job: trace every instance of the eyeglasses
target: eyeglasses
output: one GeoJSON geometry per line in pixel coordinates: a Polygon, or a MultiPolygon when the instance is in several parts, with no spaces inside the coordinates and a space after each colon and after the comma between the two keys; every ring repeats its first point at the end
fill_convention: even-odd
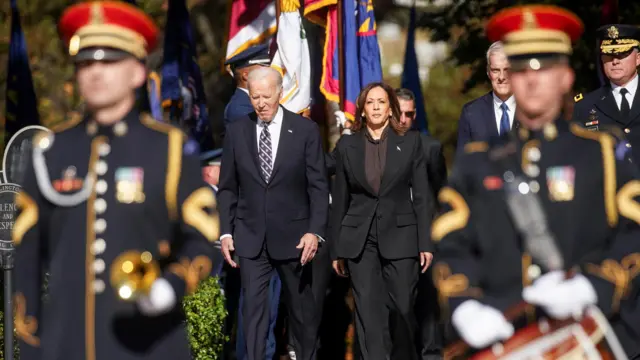
{"type": "Polygon", "coordinates": [[[400,115],[403,115],[407,117],[412,118],[415,114],[417,112],[413,111],[404,111],[400,113],[402,114],[400,115]]]}

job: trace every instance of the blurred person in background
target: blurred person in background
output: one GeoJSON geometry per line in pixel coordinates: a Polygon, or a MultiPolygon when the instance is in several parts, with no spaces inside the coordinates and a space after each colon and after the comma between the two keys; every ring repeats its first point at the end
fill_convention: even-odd
{"type": "MultiPolygon", "coordinates": [[[[442,358],[443,340],[443,329],[440,323],[440,315],[437,290],[434,285],[431,267],[425,273],[420,276],[416,306],[416,314],[418,318],[420,333],[419,350],[421,360],[434,360],[442,358]]],[[[425,156],[428,179],[434,206],[433,215],[437,214],[437,197],[440,190],[445,184],[447,177],[447,171],[441,143],[433,137],[421,133],[422,144],[425,156]]],[[[395,90],[400,107],[400,124],[407,130],[412,129],[416,118],[416,101],[414,93],[410,89],[401,88],[395,90]]]]}
{"type": "Polygon", "coordinates": [[[504,51],[502,42],[491,43],[486,55],[487,67],[487,75],[491,83],[492,91],[475,100],[470,101],[463,106],[458,125],[457,154],[462,154],[465,144],[478,141],[487,141],[491,138],[509,132],[514,125],[514,116],[516,105],[512,92],[509,78],[510,66],[504,51]]]}

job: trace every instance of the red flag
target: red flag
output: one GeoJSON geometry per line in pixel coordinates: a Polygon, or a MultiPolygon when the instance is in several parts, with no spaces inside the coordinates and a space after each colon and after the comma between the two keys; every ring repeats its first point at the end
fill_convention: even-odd
{"type": "Polygon", "coordinates": [[[277,27],[275,2],[272,0],[230,0],[229,22],[227,42],[226,59],[229,59],[241,52],[254,45],[265,43],[276,33],[277,27]]]}
{"type": "Polygon", "coordinates": [[[304,5],[304,16],[311,21],[326,28],[328,21],[328,14],[330,10],[335,10],[338,0],[305,0],[304,5]]]}

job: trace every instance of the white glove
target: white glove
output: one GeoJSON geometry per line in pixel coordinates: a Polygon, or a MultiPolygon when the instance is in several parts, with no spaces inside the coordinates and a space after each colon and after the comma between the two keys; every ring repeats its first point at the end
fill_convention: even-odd
{"type": "Polygon", "coordinates": [[[138,308],[142,314],[149,316],[157,316],[168,312],[173,309],[177,301],[175,291],[169,282],[163,278],[159,278],[154,281],[151,287],[149,294],[141,296],[137,301],[138,308]]]}
{"type": "Polygon", "coordinates": [[[336,123],[338,128],[344,127],[347,121],[348,121],[344,112],[343,112],[339,110],[334,112],[334,115],[336,119],[336,123]]]}
{"type": "Polygon", "coordinates": [[[463,340],[469,345],[475,348],[483,348],[501,340],[505,340],[511,337],[514,333],[514,328],[512,324],[508,322],[502,313],[496,309],[490,306],[484,305],[475,300],[467,300],[457,307],[452,316],[452,323],[463,340]]]}
{"type": "Polygon", "coordinates": [[[558,319],[566,319],[573,316],[579,317],[587,306],[597,304],[597,295],[592,285],[587,278],[580,274],[578,274],[569,279],[565,279],[565,271],[553,271],[542,276],[531,285],[523,289],[523,299],[530,304],[536,305],[541,307],[552,317],[558,319]]]}

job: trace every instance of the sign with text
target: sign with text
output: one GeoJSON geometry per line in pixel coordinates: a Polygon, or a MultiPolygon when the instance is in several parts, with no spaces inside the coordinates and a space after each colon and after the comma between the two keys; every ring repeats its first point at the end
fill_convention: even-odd
{"type": "Polygon", "coordinates": [[[2,161],[2,183],[0,183],[0,241],[9,242],[11,239],[11,234],[15,220],[16,211],[15,200],[16,196],[21,188],[32,153],[32,142],[35,136],[43,132],[51,132],[43,126],[33,125],[23,128],[15,133],[7,143],[2,161]]]}

